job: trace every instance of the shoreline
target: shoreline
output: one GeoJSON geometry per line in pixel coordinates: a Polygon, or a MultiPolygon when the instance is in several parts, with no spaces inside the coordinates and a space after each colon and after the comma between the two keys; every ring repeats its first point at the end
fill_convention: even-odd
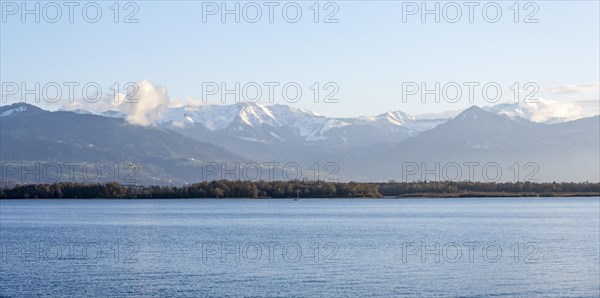
{"type": "MultiPolygon", "coordinates": [[[[385,199],[389,200],[394,199],[444,199],[467,198],[591,198],[600,197],[600,193],[554,193],[550,194],[546,193],[495,193],[491,194],[473,193],[464,193],[460,194],[448,193],[444,194],[426,193],[420,193],[418,194],[410,194],[394,196],[372,197],[343,197],[337,196],[309,197],[301,198],[300,201],[305,200],[320,200],[333,199],[356,200],[378,200],[385,199]]],[[[219,200],[223,199],[232,200],[288,200],[295,201],[294,197],[277,198],[269,197],[223,197],[217,198],[195,197],[182,198],[148,197],[116,197],[78,198],[74,197],[54,198],[45,198],[34,197],[30,198],[0,198],[0,201],[4,200],[8,201],[21,200],[219,200]]]]}
{"type": "Polygon", "coordinates": [[[417,193],[415,194],[398,195],[394,197],[401,199],[404,198],[467,198],[471,197],[484,198],[492,198],[515,197],[531,198],[540,197],[600,197],[600,193],[444,193],[440,194],[434,193],[417,193]]]}
{"type": "Polygon", "coordinates": [[[50,184],[26,184],[0,188],[0,199],[152,199],[156,198],[167,199],[188,199],[195,198],[218,199],[222,198],[237,199],[269,199],[273,198],[288,199],[330,199],[339,198],[344,199],[411,198],[459,198],[478,197],[482,198],[521,197],[593,197],[600,196],[600,183],[578,182],[544,183],[516,182],[512,183],[474,182],[453,182],[449,181],[437,182],[337,182],[289,180],[291,181],[244,181],[219,180],[208,182],[201,182],[180,186],[148,186],[124,185],[116,182],[100,183],[61,182],[50,184]]]}

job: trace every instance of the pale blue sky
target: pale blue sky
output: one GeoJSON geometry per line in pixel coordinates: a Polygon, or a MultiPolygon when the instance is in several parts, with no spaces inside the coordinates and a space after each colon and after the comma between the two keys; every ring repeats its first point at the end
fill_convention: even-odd
{"type": "Polygon", "coordinates": [[[354,1],[336,2],[339,7],[336,24],[313,23],[310,8],[313,2],[299,2],[304,11],[300,23],[286,23],[278,13],[274,23],[267,22],[265,14],[257,24],[227,22],[223,25],[215,15],[202,23],[202,2],[186,1],[154,1],[136,2],[139,7],[136,24],[113,23],[110,9],[111,2],[102,2],[103,16],[99,23],[85,23],[79,14],[73,23],[66,22],[66,15],[56,24],[28,22],[24,23],[14,16],[7,16],[7,23],[1,23],[1,74],[3,82],[95,81],[107,89],[112,83],[145,80],[166,87],[170,97],[201,99],[201,82],[259,82],[274,81],[283,83],[293,81],[301,83],[305,96],[294,106],[306,108],[331,116],[352,116],[380,113],[391,110],[401,110],[416,114],[464,108],[472,104],[465,99],[457,103],[423,104],[416,99],[403,104],[401,97],[401,83],[406,81],[419,82],[497,82],[507,90],[515,82],[536,82],[541,89],[539,97],[558,100],[597,99],[597,91],[587,94],[546,92],[546,89],[570,85],[597,84],[599,77],[599,6],[597,1],[539,1],[538,24],[515,23],[509,6],[514,2],[501,2],[503,15],[498,23],[485,22],[476,8],[475,23],[469,23],[465,14],[458,23],[422,23],[414,16],[402,23],[400,2],[384,1],[354,1]],[[308,88],[312,82],[336,82],[340,87],[337,104],[312,103],[308,88]]]}

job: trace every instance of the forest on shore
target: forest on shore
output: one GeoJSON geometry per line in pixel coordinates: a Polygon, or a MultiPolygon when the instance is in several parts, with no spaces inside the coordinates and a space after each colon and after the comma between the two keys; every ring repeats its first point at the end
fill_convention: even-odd
{"type": "Polygon", "coordinates": [[[561,196],[600,196],[600,183],[591,183],[587,182],[577,183],[570,182],[550,183],[510,182],[505,183],[471,182],[467,181],[459,182],[446,181],[436,182],[387,182],[381,183],[306,181],[295,180],[287,181],[244,181],[218,180],[210,182],[202,182],[181,186],[139,186],[123,185],[116,182],[104,183],[90,183],[62,182],[50,184],[26,184],[0,188],[0,199],[13,199],[42,198],[54,199],[65,198],[218,198],[377,198],[388,196],[399,197],[468,197],[561,196]]]}

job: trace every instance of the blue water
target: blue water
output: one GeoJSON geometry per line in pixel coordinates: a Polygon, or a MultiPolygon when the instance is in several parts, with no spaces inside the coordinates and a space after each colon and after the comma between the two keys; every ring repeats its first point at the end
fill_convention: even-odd
{"type": "Polygon", "coordinates": [[[555,198],[519,199],[499,199],[309,200],[129,200],[40,200],[0,201],[0,234],[2,247],[0,263],[0,296],[56,296],[73,297],[88,296],[111,297],[133,296],[230,297],[315,296],[358,297],[381,296],[483,296],[598,297],[600,293],[600,200],[596,198],[555,198]]]}

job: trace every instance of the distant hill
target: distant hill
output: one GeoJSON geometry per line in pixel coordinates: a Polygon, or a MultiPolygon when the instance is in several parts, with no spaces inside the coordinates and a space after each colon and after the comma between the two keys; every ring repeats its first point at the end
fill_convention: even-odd
{"type": "MultiPolygon", "coordinates": [[[[120,175],[131,173],[133,169],[124,169],[128,163],[135,162],[139,168],[137,176],[141,183],[149,183],[166,184],[200,180],[202,162],[242,161],[243,158],[218,146],[198,141],[166,129],[127,124],[124,120],[93,115],[61,111],[57,112],[48,112],[31,105],[21,103],[2,107],[0,111],[0,159],[3,163],[14,161],[31,163],[38,162],[75,163],[82,167],[87,163],[97,163],[103,167],[103,178],[111,179],[115,171],[107,168],[112,164],[118,163],[122,166],[120,175]]],[[[13,174],[9,175],[4,172],[4,178],[16,178],[13,174]]],[[[63,176],[67,177],[68,169],[62,168],[63,176]]],[[[34,175],[29,175],[28,180],[34,179],[34,175]]],[[[75,172],[81,175],[81,169],[75,172]]],[[[56,170],[50,166],[49,171],[56,170]]],[[[94,177],[95,173],[88,175],[94,177]]]]}
{"type": "MultiPolygon", "coordinates": [[[[600,120],[598,116],[557,123],[536,123],[514,114],[496,113],[474,106],[459,113],[451,119],[418,119],[402,112],[392,112],[373,117],[330,118],[305,110],[280,105],[264,106],[245,104],[221,106],[187,107],[169,110],[161,122],[146,127],[128,124],[116,110],[96,116],[83,111],[69,112],[48,112],[26,103],[0,107],[0,162],[47,163],[100,163],[105,179],[109,180],[114,172],[110,165],[118,162],[122,167],[133,161],[138,165],[136,176],[141,184],[181,184],[204,180],[231,179],[318,179],[345,181],[363,181],[472,180],[493,182],[512,181],[548,182],[557,181],[600,181],[600,120]],[[244,164],[278,163],[271,172],[263,167],[261,175],[242,176],[244,164]],[[282,169],[291,164],[292,174],[282,169]]],[[[3,167],[3,176],[19,181],[31,180],[27,173],[14,173],[14,168],[3,167]]],[[[133,171],[130,166],[118,174],[125,175],[133,171]]],[[[505,112],[515,107],[497,107],[505,112]]],[[[60,168],[63,173],[69,169],[60,168]]],[[[51,167],[47,171],[57,171],[51,167]]]]}
{"type": "MultiPolygon", "coordinates": [[[[550,124],[535,123],[524,119],[513,120],[486,111],[474,106],[464,111],[449,121],[419,135],[402,141],[376,161],[370,164],[380,165],[380,170],[391,175],[398,172],[402,166],[412,162],[420,163],[424,162],[426,166],[419,166],[420,173],[411,177],[426,177],[419,175],[435,168],[435,163],[440,162],[439,174],[444,172],[443,166],[452,163],[459,163],[463,179],[469,178],[468,167],[462,164],[472,162],[481,164],[473,173],[476,180],[487,181],[482,173],[484,165],[488,164],[487,177],[491,182],[496,177],[495,168],[500,168],[502,172],[500,181],[510,181],[521,180],[530,174],[529,179],[537,179],[541,181],[599,181],[600,147],[599,141],[600,131],[600,117],[596,116],[562,123],[550,124]]],[[[438,175],[452,178],[456,177],[453,165],[448,165],[448,175],[438,175]]]]}

